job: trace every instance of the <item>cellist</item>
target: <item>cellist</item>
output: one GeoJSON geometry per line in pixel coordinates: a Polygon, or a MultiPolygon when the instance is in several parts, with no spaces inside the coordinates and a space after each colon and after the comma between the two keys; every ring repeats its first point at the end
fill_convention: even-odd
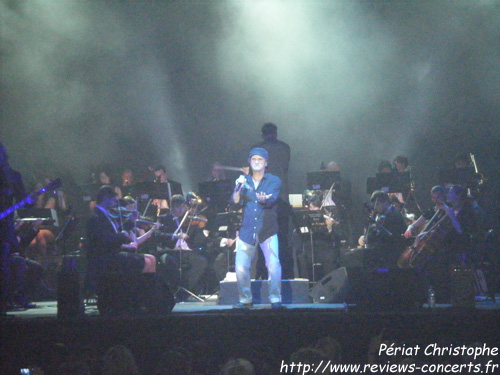
{"type": "MultiPolygon", "coordinates": [[[[427,253],[425,261],[422,266],[423,271],[428,285],[432,285],[435,289],[437,302],[445,303],[450,302],[451,292],[451,272],[454,267],[459,266],[470,265],[471,261],[471,236],[476,229],[476,221],[474,211],[468,199],[467,190],[465,187],[453,184],[446,195],[446,200],[438,200],[436,206],[439,210],[437,213],[442,218],[434,221],[441,223],[433,228],[426,243],[432,242],[432,251],[427,253]]],[[[426,232],[422,232],[419,236],[426,236],[426,232]]]]}
{"type": "Polygon", "coordinates": [[[431,199],[435,206],[427,210],[414,222],[408,226],[406,231],[404,234],[405,238],[415,237],[421,230],[425,226],[429,228],[446,213],[442,210],[443,204],[446,200],[446,191],[444,187],[440,185],[435,185],[431,190],[431,199]],[[433,218],[432,222],[429,221],[433,218]],[[441,211],[438,214],[437,211],[441,211]]]}

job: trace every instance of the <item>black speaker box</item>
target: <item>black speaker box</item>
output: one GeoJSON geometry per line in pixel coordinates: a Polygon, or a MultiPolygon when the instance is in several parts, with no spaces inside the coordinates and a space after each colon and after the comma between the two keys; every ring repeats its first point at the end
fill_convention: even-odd
{"type": "Polygon", "coordinates": [[[323,303],[349,303],[359,309],[376,310],[406,310],[421,307],[426,298],[426,292],[416,270],[386,269],[370,270],[360,267],[342,267],[333,271],[320,280],[311,291],[310,295],[314,302],[323,303]]]}
{"type": "Polygon", "coordinates": [[[81,258],[78,256],[65,255],[63,258],[60,270],[57,275],[57,316],[63,319],[84,316],[83,291],[83,286],[80,269],[81,265],[81,258]]]}
{"type": "Polygon", "coordinates": [[[314,303],[343,303],[346,299],[349,287],[347,269],[346,267],[341,267],[331,272],[321,279],[311,290],[309,294],[314,303]]]}

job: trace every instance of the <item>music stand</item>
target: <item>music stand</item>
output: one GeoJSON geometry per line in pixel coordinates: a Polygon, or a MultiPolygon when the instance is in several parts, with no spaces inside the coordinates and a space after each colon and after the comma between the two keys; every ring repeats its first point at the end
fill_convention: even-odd
{"type": "Polygon", "coordinates": [[[63,226],[60,231],[54,242],[55,242],[56,246],[57,246],[60,241],[64,241],[63,250],[60,255],[66,255],[66,247],[65,245],[69,235],[71,233],[75,226],[71,225],[75,220],[76,219],[72,216],[68,218],[63,226]]]}
{"type": "MultiPolygon", "coordinates": [[[[234,227],[235,223],[238,219],[237,217],[238,213],[232,212],[222,212],[217,214],[215,218],[215,222],[214,227],[216,232],[225,232],[227,237],[229,237],[230,228],[234,227]]],[[[231,266],[231,252],[228,248],[226,252],[227,268],[227,272],[230,272],[231,266]]]]}
{"type": "Polygon", "coordinates": [[[400,173],[377,173],[375,178],[367,178],[367,194],[371,194],[376,190],[388,189],[387,193],[402,193],[408,191],[411,185],[411,179],[410,172],[404,172],[400,173]]]}
{"type": "Polygon", "coordinates": [[[309,234],[309,238],[311,247],[312,278],[312,285],[314,286],[316,283],[315,268],[321,264],[315,264],[314,247],[314,240],[313,235],[316,233],[328,233],[328,229],[325,222],[324,217],[321,211],[299,210],[294,210],[293,213],[294,217],[294,221],[299,228],[302,235],[305,235],[309,234]]]}
{"type": "Polygon", "coordinates": [[[18,210],[18,214],[20,218],[32,218],[36,219],[40,218],[46,220],[52,220],[55,227],[59,227],[59,221],[57,212],[55,209],[41,208],[27,208],[29,209],[18,210]]]}
{"type": "MultiPolygon", "coordinates": [[[[204,302],[204,299],[200,297],[186,288],[180,285],[179,284],[176,291],[174,294],[174,299],[176,296],[181,290],[190,295],[201,302],[204,302]]],[[[184,251],[193,251],[190,249],[173,249],[179,252],[179,274],[180,282],[181,284],[183,280],[182,259],[182,255],[184,251]]],[[[178,227],[174,233],[171,235],[173,236],[177,235],[181,229],[184,222],[188,217],[189,215],[190,209],[188,209],[184,215],[178,227]]],[[[195,212],[196,210],[197,205],[198,207],[198,203],[195,207],[195,212]]]]}
{"type": "Polygon", "coordinates": [[[439,172],[439,180],[443,185],[450,184],[457,184],[462,185],[468,187],[476,179],[475,177],[476,173],[472,167],[466,167],[464,168],[440,169],[439,172]]]}
{"type": "MultiPolygon", "coordinates": [[[[315,190],[328,190],[336,183],[341,182],[340,171],[314,171],[307,173],[307,185],[308,189],[315,190]]],[[[339,189],[341,184],[338,184],[339,189]]]]}
{"type": "Polygon", "coordinates": [[[211,181],[199,182],[198,185],[199,193],[204,199],[211,208],[216,212],[223,212],[226,208],[230,200],[231,195],[233,191],[234,186],[234,182],[230,180],[220,180],[216,181],[211,181]]]}
{"type": "Polygon", "coordinates": [[[140,205],[139,211],[143,211],[143,216],[147,216],[146,213],[150,206],[151,202],[155,199],[164,199],[168,200],[168,185],[156,182],[150,181],[145,181],[136,183],[134,191],[138,205],[140,205]],[[145,206],[141,202],[147,202],[145,206]]]}

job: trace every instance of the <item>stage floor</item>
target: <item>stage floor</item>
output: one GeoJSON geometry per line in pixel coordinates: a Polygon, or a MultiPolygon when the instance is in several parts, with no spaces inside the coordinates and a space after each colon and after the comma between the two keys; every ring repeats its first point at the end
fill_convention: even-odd
{"type": "MultiPolygon", "coordinates": [[[[217,295],[211,296],[201,296],[205,301],[198,301],[193,299],[190,301],[176,303],[172,311],[171,315],[205,314],[225,314],[233,312],[242,312],[242,309],[233,309],[232,305],[218,305],[217,295]]],[[[8,312],[9,316],[22,319],[45,318],[57,318],[57,301],[44,301],[35,303],[36,307],[31,309],[12,311],[8,312]]],[[[286,311],[294,312],[293,311],[309,312],[313,313],[318,311],[325,312],[349,312],[351,309],[356,311],[356,306],[339,303],[303,303],[299,304],[285,304],[286,311]]],[[[476,297],[475,310],[495,310],[500,311],[500,295],[497,294],[495,302],[490,298],[480,296],[476,297]]],[[[98,317],[100,315],[95,304],[89,304],[85,306],[85,317],[98,317]]],[[[254,307],[244,311],[245,313],[271,310],[271,304],[255,304],[254,307]]],[[[445,311],[457,308],[449,304],[437,304],[435,310],[438,311],[445,311]]],[[[419,311],[424,312],[431,311],[425,303],[419,311]]]]}
{"type": "Polygon", "coordinates": [[[5,374],[19,374],[19,369],[35,363],[46,370],[45,374],[56,373],[57,364],[73,355],[81,356],[98,366],[99,360],[110,347],[122,343],[132,351],[144,373],[152,373],[159,356],[166,350],[178,347],[189,348],[204,374],[219,374],[221,364],[229,357],[263,356],[276,371],[258,373],[267,375],[278,374],[281,361],[288,361],[291,354],[300,348],[310,346],[317,340],[326,336],[336,338],[342,346],[344,363],[365,363],[369,340],[383,332],[384,339],[409,345],[428,345],[434,343],[465,344],[480,343],[492,347],[500,347],[500,336],[497,329],[500,325],[500,296],[494,301],[478,296],[474,307],[460,307],[448,305],[438,305],[433,310],[425,306],[407,311],[375,311],[359,306],[347,306],[343,304],[286,304],[287,310],[272,310],[269,304],[261,304],[247,310],[233,309],[231,305],[217,305],[217,296],[213,296],[202,302],[197,301],[177,303],[171,314],[105,317],[100,315],[95,305],[86,306],[84,315],[69,319],[57,319],[57,301],[36,302],[37,307],[29,310],[8,312],[9,317],[0,320],[0,359],[9,365],[5,374]]]}

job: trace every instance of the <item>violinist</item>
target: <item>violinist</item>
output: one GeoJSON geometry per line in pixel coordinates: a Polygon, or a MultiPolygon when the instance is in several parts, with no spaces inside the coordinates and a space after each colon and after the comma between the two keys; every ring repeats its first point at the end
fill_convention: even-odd
{"type": "Polygon", "coordinates": [[[115,190],[112,186],[105,185],[98,190],[96,202],[97,204],[87,224],[88,254],[88,267],[87,271],[91,288],[97,288],[99,284],[101,277],[113,269],[118,269],[127,274],[136,274],[140,273],[151,274],[155,271],[154,266],[149,263],[143,255],[136,253],[138,246],[134,236],[129,232],[121,230],[119,220],[110,212],[118,206],[117,194],[115,190]]]}
{"type": "MultiPolygon", "coordinates": [[[[161,226],[160,222],[151,223],[151,228],[147,231],[137,226],[138,221],[143,221],[139,218],[139,214],[136,209],[137,207],[136,202],[132,197],[128,196],[119,201],[121,207],[114,212],[119,215],[119,219],[122,229],[127,232],[129,236],[137,245],[139,247],[146,241],[152,237],[153,233],[157,231],[161,226]]],[[[156,272],[156,258],[150,254],[142,254],[145,259],[147,272],[156,272]]]]}
{"type": "Polygon", "coordinates": [[[396,262],[404,247],[404,241],[403,234],[406,227],[405,222],[400,212],[392,205],[388,194],[379,190],[373,192],[370,200],[373,205],[373,211],[370,219],[372,223],[367,230],[363,240],[369,250],[370,256],[370,263],[369,267],[380,268],[397,268],[396,262]]]}
{"type": "Polygon", "coordinates": [[[163,226],[158,236],[160,244],[168,250],[166,254],[163,254],[160,258],[160,265],[166,279],[171,285],[175,289],[183,283],[189,291],[194,291],[200,278],[203,274],[207,266],[207,260],[199,251],[202,244],[207,237],[202,228],[193,224],[193,215],[183,195],[173,195],[171,201],[171,211],[165,215],[159,216],[159,221],[163,226]]]}

